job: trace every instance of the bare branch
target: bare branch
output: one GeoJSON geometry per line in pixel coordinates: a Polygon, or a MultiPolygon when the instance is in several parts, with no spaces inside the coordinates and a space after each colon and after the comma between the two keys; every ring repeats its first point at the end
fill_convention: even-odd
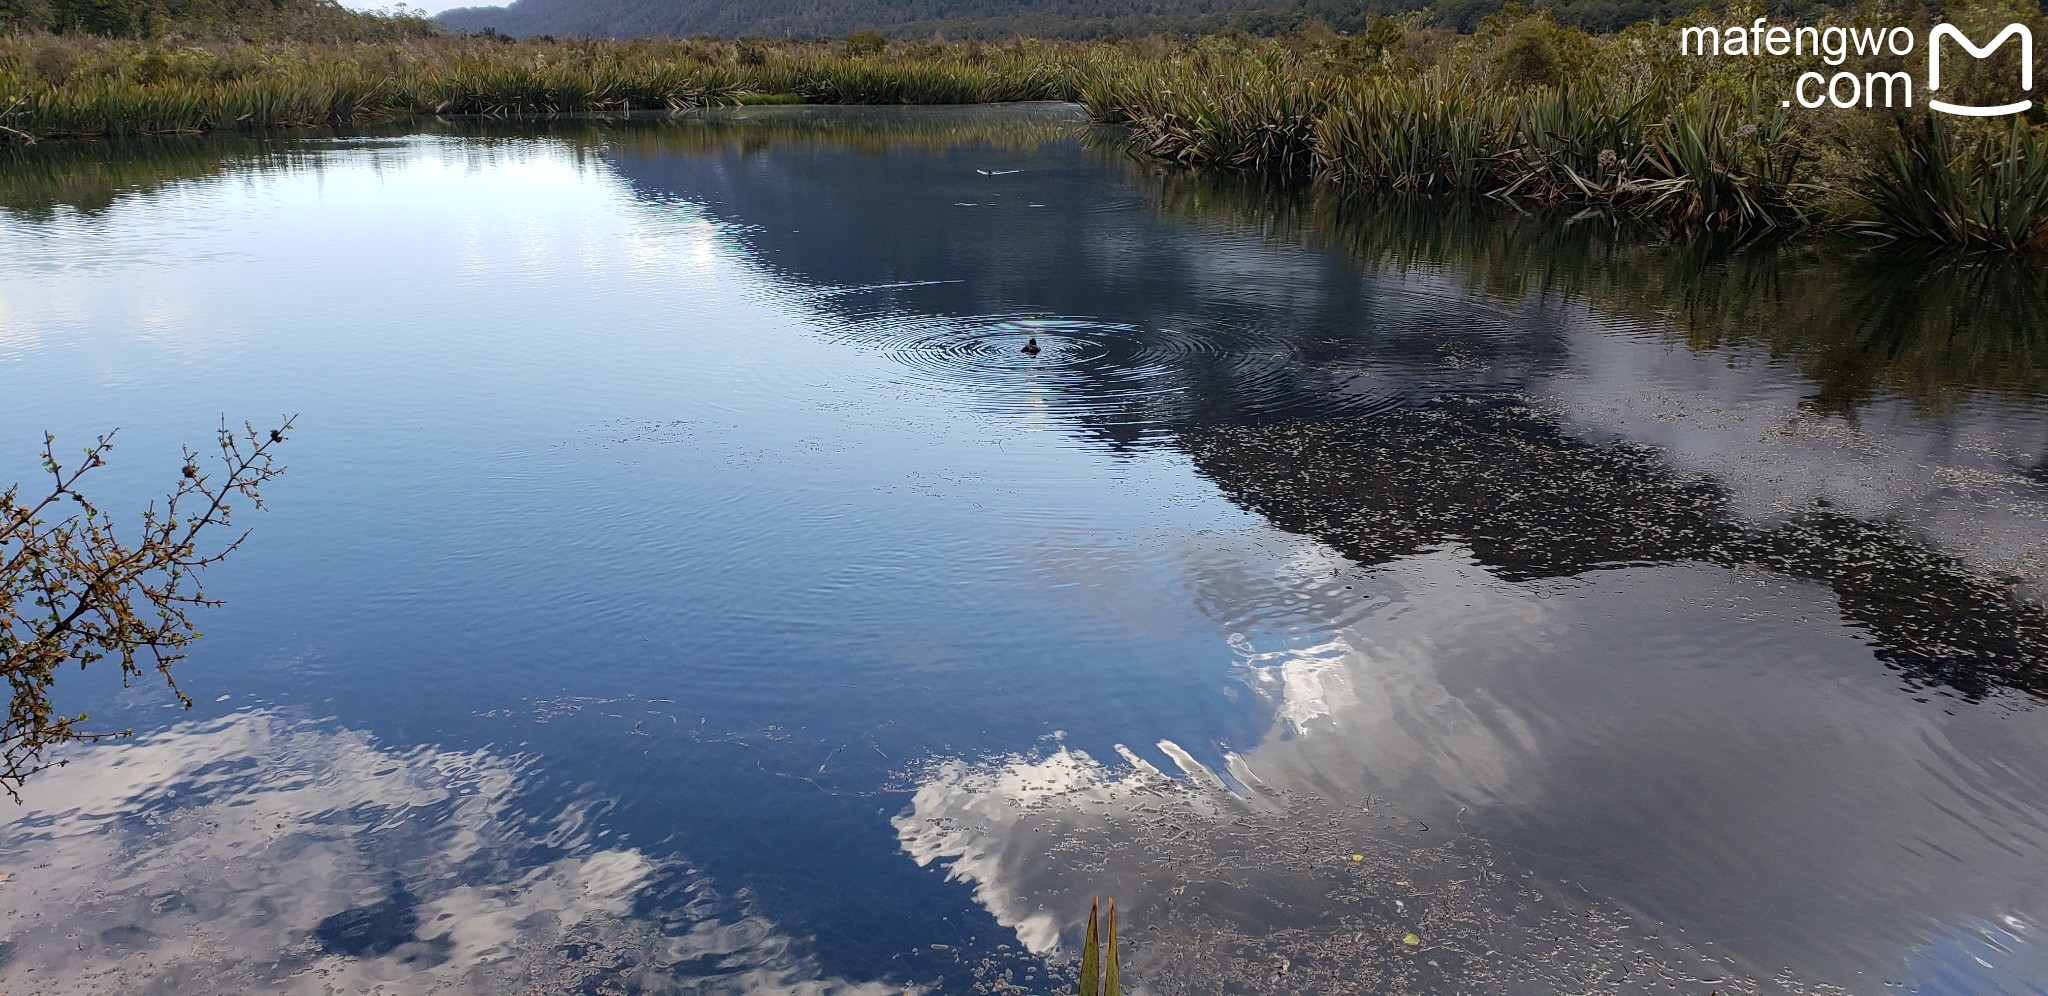
{"type": "Polygon", "coordinates": [[[286,417],[278,428],[260,431],[246,422],[238,433],[223,419],[216,438],[219,471],[201,471],[198,454],[186,448],[182,473],[164,501],[144,508],[137,538],[124,541],[111,518],[76,489],[86,472],[105,465],[115,433],[100,436],[74,465],[59,460],[54,437],[45,434],[42,465],[49,478],[46,490],[34,502],[22,503],[20,484],[0,493],[0,669],[12,692],[8,712],[0,728],[0,787],[14,797],[25,778],[46,766],[47,749],[64,742],[94,742],[120,733],[80,729],[89,717],[56,714],[49,698],[56,672],[66,664],[84,668],[108,657],[119,660],[124,683],[152,667],[186,708],[193,703],[177,684],[170,670],[197,635],[190,610],[219,604],[205,596],[197,573],[238,549],[247,532],[211,550],[198,545],[201,538],[231,524],[230,497],[242,496],[261,509],[260,487],[282,472],[271,449],[284,442],[294,420],[286,417]]]}

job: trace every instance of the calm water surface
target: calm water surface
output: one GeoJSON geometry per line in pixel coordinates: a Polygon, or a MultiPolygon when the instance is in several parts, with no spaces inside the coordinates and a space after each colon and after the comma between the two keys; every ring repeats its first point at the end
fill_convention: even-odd
{"type": "Polygon", "coordinates": [[[300,417],[252,541],[209,579],[222,598],[181,678],[202,704],[180,713],[160,688],[75,676],[69,704],[137,737],[72,753],[0,818],[0,984],[10,992],[1059,992],[1091,895],[1118,897],[1129,973],[1151,992],[2044,992],[2048,903],[2048,612],[2048,296],[2037,276],[1984,264],[1875,258],[1829,242],[1736,251],[1664,244],[1590,222],[1253,189],[1139,165],[1061,106],[968,109],[746,109],[681,121],[435,127],[428,133],[44,150],[0,170],[0,480],[31,478],[41,429],[71,445],[122,428],[100,497],[139,506],[221,418],[300,417]]]}

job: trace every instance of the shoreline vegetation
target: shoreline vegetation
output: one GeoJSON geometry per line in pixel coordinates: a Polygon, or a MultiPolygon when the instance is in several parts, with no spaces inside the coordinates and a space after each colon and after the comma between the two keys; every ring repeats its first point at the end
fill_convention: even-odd
{"type": "MultiPolygon", "coordinates": [[[[744,103],[953,104],[1040,100],[1077,101],[1095,120],[1127,128],[1134,151],[1183,166],[1316,181],[1364,191],[1487,196],[1507,203],[1573,207],[1650,220],[1678,234],[1831,229],[1870,239],[2019,254],[2048,249],[2048,159],[2042,114],[1965,121],[1912,110],[1783,107],[1806,63],[1791,59],[1717,58],[1679,52],[1682,27],[1747,22],[1764,11],[1735,7],[1598,35],[1556,23],[1546,10],[1509,6],[1465,34],[1429,25],[1423,17],[1374,17],[1366,30],[1342,35],[1321,26],[1270,39],[1236,33],[1087,42],[895,40],[864,32],[843,40],[589,40],[453,34],[408,11],[365,16],[318,4],[292,15],[243,16],[217,10],[152,37],[119,38],[56,22],[0,35],[0,144],[360,124],[409,118],[668,111],[744,103]]],[[[1886,0],[1831,15],[1842,24],[1926,26],[1947,19],[1973,30],[2020,19],[2048,31],[2034,0],[1966,0],[1938,13],[1886,0]]],[[[1944,93],[1997,92],[2018,69],[1998,57],[1959,64],[1944,93]]],[[[1896,71],[1912,60],[1883,55],[1850,60],[1848,71],[1896,71]]],[[[143,33],[148,12],[115,23],[143,33]]]]}

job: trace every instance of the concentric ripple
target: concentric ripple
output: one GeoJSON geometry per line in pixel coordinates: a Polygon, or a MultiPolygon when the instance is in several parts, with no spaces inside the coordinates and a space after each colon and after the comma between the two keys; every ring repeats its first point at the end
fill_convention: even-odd
{"type": "Polygon", "coordinates": [[[920,380],[965,394],[968,405],[993,414],[1038,417],[1060,415],[1090,426],[1142,431],[1286,415],[1340,416],[1374,413],[1401,403],[1402,387],[1373,364],[1341,355],[1310,363],[1308,353],[1328,353],[1327,344],[1294,341],[1272,329],[1255,326],[1147,327],[1079,318],[1032,315],[942,316],[888,313],[843,326],[842,334],[851,344],[885,353],[920,380]],[[1039,352],[1025,351],[1035,339],[1039,352]]]}

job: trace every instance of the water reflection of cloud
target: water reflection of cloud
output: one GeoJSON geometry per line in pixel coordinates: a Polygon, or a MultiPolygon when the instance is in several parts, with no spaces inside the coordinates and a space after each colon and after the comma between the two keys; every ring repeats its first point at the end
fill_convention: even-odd
{"type": "Polygon", "coordinates": [[[0,821],[0,986],[11,992],[421,992],[600,991],[859,994],[903,991],[822,977],[799,943],[676,862],[606,839],[600,806],[586,801],[539,819],[518,811],[526,762],[482,750],[388,749],[357,733],[294,722],[264,711],[244,713],[75,753],[69,765],[32,782],[26,804],[0,821]]]}
{"type": "Polygon", "coordinates": [[[1228,757],[1235,788],[1171,741],[1156,746],[1179,766],[1171,777],[1126,748],[1111,765],[1074,750],[984,764],[949,762],[932,767],[896,825],[902,845],[919,864],[946,863],[951,877],[972,883],[976,898],[1035,955],[1068,957],[1091,896],[1113,895],[1120,909],[1126,983],[1139,993],[1294,992],[1483,992],[1630,991],[1667,978],[1718,979],[1724,975],[1710,955],[1695,950],[1648,954],[1629,947],[1630,917],[1509,871],[1496,854],[1449,823],[1432,827],[1402,817],[1375,796],[1298,795],[1314,786],[1267,783],[1250,757],[1228,757]],[[1587,979],[1617,984],[1586,988],[1587,979]]]}
{"type": "Polygon", "coordinates": [[[1867,400],[1848,419],[1813,408],[1811,380],[1754,348],[1697,349],[1679,346],[1657,335],[1619,334],[1588,313],[1563,323],[1571,361],[1567,368],[1531,377],[1531,400],[1554,413],[1561,423],[1604,437],[1622,437],[1655,447],[1676,469],[1710,474],[1727,491],[1735,512],[1747,519],[1768,523],[1819,504],[1874,521],[1905,521],[1940,549],[1989,574],[2022,576],[2040,591],[2048,584],[2048,496],[2027,471],[2039,460],[2048,422],[2038,405],[1984,393],[1961,395],[1940,411],[1921,401],[1886,394],[1867,400]]]}
{"type": "MultiPolygon", "coordinates": [[[[1115,894],[1135,932],[1131,955],[1159,992],[1258,984],[1285,957],[1298,979],[1353,980],[1366,990],[1511,991],[1508,981],[1545,980],[1570,991],[1636,991],[1673,973],[1732,992],[1806,990],[1778,973],[1858,990],[1879,973],[1943,985],[1918,971],[1928,939],[1965,922],[2035,923],[2043,913],[2048,785],[1995,759],[2041,755],[2040,732],[1996,710],[1948,711],[1867,681],[1868,648],[1836,619],[1827,591],[1767,574],[1698,566],[1647,567],[1596,573],[1569,582],[1507,583],[1456,551],[1426,554],[1341,576],[1293,574],[1286,550],[1248,550],[1204,560],[1188,579],[1200,604],[1266,607],[1264,617],[1233,620],[1239,675],[1273,710],[1267,736],[1211,774],[1176,746],[1159,746],[1184,769],[1175,779],[1152,773],[1134,752],[1110,765],[1074,752],[933,767],[896,824],[901,845],[921,864],[944,863],[1033,951],[1057,952],[1093,893],[1115,894]],[[1333,627],[1336,597],[1372,603],[1371,610],[1333,627]],[[1427,959],[1400,941],[1411,930],[1422,939],[1427,959]]],[[[1961,977],[1960,991],[2024,982],[2025,954],[1961,977]]]]}

